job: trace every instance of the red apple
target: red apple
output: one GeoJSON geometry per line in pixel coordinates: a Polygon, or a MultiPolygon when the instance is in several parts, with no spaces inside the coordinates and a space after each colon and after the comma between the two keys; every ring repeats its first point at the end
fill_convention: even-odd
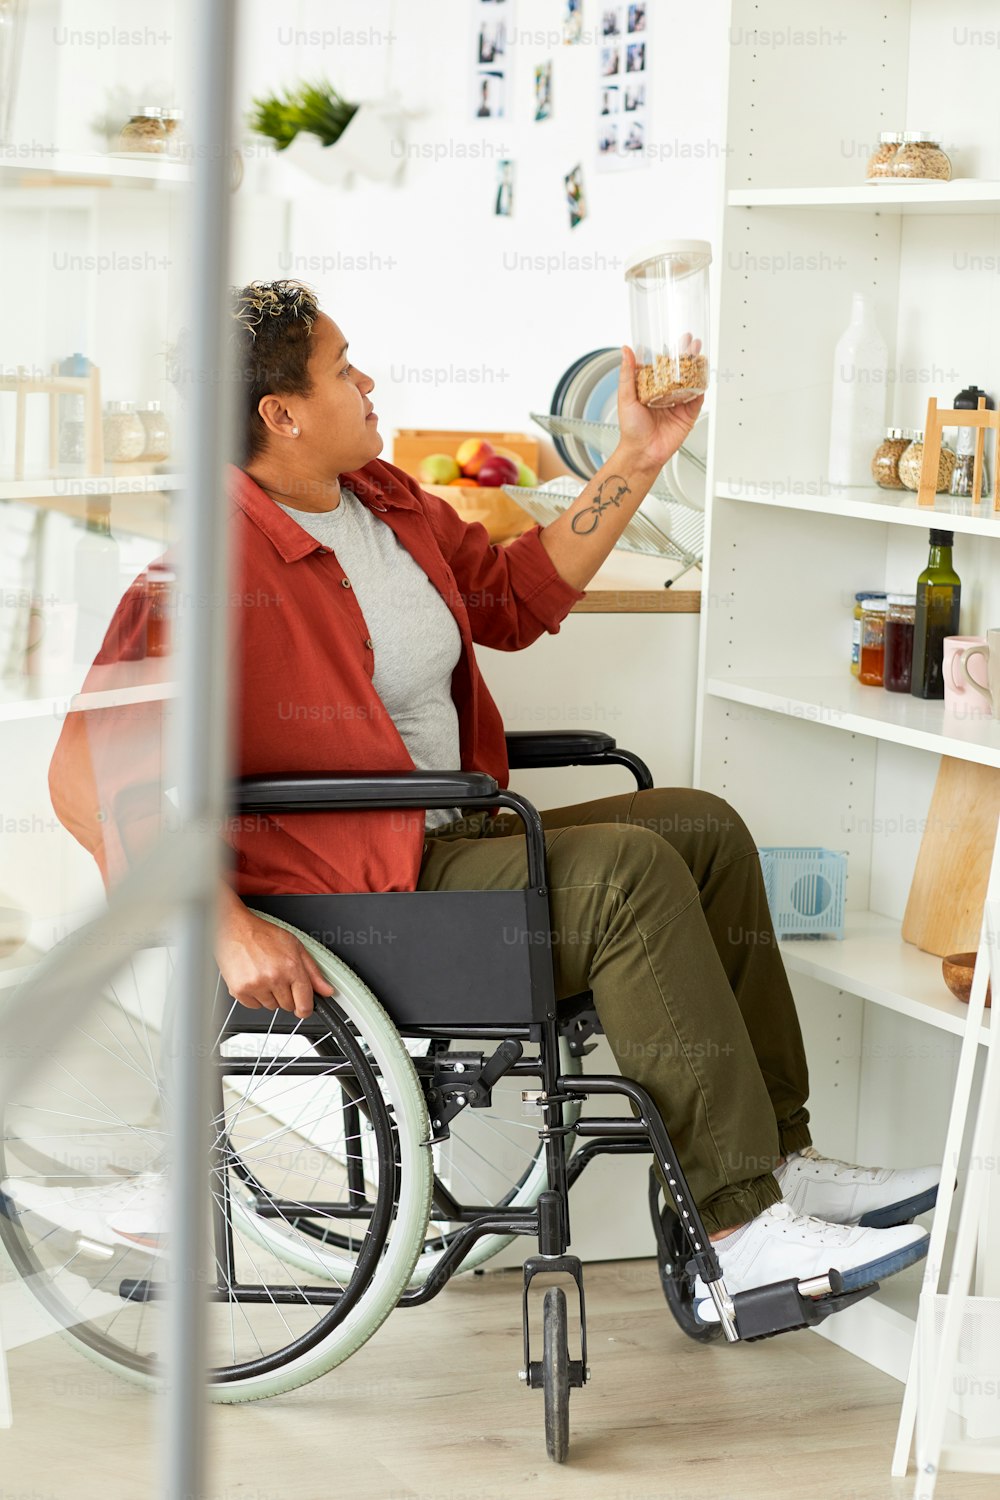
{"type": "Polygon", "coordinates": [[[505,485],[515,485],[518,480],[518,465],[510,459],[496,454],[484,460],[478,471],[477,482],[482,487],[499,487],[505,485]]]}
{"type": "Polygon", "coordinates": [[[493,455],[494,449],[487,441],[475,438],[467,440],[460,445],[456,453],[455,457],[463,475],[473,478],[477,477],[482,464],[493,455]]]}

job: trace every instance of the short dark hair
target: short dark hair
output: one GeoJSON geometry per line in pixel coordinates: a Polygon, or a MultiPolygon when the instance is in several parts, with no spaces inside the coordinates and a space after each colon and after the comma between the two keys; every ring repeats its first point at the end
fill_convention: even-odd
{"type": "Polygon", "coordinates": [[[246,465],[262,450],[267,430],[258,411],[259,401],[268,394],[309,395],[313,386],[308,371],[311,332],[319,310],[315,293],[304,284],[293,280],[279,280],[271,282],[254,282],[232,289],[233,355],[242,394],[238,440],[240,448],[239,464],[246,465]]]}

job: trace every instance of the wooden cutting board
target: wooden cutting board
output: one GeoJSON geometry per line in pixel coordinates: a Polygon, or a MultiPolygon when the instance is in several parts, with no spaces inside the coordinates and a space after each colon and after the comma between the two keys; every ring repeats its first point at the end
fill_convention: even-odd
{"type": "Polygon", "coordinates": [[[948,757],[942,758],[902,925],[902,937],[922,950],[941,956],[978,949],[987,883],[1000,812],[1000,770],[948,757]]]}

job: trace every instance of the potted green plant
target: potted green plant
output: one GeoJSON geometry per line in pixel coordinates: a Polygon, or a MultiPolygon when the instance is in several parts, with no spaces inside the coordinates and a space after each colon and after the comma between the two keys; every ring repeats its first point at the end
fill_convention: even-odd
{"type": "Polygon", "coordinates": [[[403,159],[402,113],[394,100],[381,103],[354,103],[344,99],[329,82],[323,80],[313,83],[303,83],[253,101],[248,123],[252,132],[270,139],[283,157],[326,183],[345,183],[355,171],[379,181],[389,181],[396,176],[403,159]]]}

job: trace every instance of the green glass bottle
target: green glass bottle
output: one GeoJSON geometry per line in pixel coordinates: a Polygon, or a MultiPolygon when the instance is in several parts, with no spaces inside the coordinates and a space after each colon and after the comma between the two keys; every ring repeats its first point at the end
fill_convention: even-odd
{"type": "Polygon", "coordinates": [[[942,699],[944,695],[943,660],[943,644],[945,637],[959,633],[961,582],[954,570],[952,559],[953,531],[931,530],[930,535],[930,550],[928,564],[917,580],[911,691],[913,696],[928,699],[942,699]]]}

